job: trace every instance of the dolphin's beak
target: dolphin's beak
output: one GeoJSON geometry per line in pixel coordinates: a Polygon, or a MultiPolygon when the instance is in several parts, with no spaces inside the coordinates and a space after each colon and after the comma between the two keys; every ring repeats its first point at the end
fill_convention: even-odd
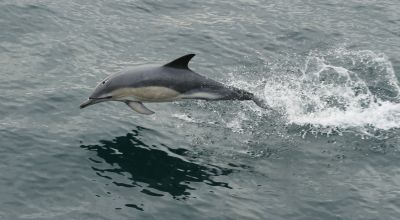
{"type": "Polygon", "coordinates": [[[114,97],[111,96],[106,96],[108,97],[100,98],[93,98],[91,97],[80,105],[80,109],[82,109],[86,107],[100,102],[109,101],[114,97]]]}
{"type": "Polygon", "coordinates": [[[92,105],[98,102],[95,102],[98,100],[95,99],[89,99],[87,100],[80,105],[80,109],[82,109],[90,105],[92,105]]]}

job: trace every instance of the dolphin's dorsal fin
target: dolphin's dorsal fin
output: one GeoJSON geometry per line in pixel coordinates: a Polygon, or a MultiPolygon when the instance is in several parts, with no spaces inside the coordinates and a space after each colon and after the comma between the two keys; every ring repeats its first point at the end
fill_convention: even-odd
{"type": "Polygon", "coordinates": [[[184,69],[189,69],[188,66],[189,61],[196,55],[194,54],[188,54],[186,55],[185,55],[172,61],[172,62],[166,64],[163,66],[170,67],[184,69]]]}

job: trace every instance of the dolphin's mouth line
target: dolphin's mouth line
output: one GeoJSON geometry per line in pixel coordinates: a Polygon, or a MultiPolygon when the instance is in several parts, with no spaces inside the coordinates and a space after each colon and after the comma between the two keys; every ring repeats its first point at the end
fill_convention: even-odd
{"type": "Polygon", "coordinates": [[[106,101],[112,98],[112,96],[106,96],[108,97],[98,98],[92,98],[90,97],[87,101],[83,102],[80,106],[81,109],[94,104],[104,101],[106,101]]]}
{"type": "Polygon", "coordinates": [[[98,100],[109,99],[113,97],[114,96],[106,96],[108,97],[98,98],[91,98],[91,97],[88,99],[93,100],[98,100]]]}

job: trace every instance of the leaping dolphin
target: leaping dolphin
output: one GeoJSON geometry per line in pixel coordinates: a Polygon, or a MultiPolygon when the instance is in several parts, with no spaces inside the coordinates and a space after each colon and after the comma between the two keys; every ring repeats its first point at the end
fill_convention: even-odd
{"type": "Polygon", "coordinates": [[[269,108],[262,101],[251,93],[244,90],[222,84],[213,80],[198,74],[187,67],[189,62],[196,54],[188,54],[164,65],[146,65],[118,72],[109,76],[99,83],[92,94],[89,99],[81,104],[79,108],[84,108],[90,105],[106,101],[118,101],[126,103],[130,108],[139,113],[149,115],[155,113],[143,105],[143,102],[167,102],[188,99],[217,100],[252,100],[259,106],[263,108],[269,108]]]}

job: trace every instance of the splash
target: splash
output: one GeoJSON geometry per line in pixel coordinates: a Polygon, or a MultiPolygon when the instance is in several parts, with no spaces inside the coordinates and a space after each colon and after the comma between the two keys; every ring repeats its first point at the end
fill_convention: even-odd
{"type": "Polygon", "coordinates": [[[377,54],[369,50],[353,51],[341,48],[323,54],[316,52],[311,53],[305,58],[304,66],[295,72],[276,74],[267,79],[264,91],[265,98],[272,107],[280,109],[287,119],[288,124],[304,125],[311,126],[315,129],[342,129],[358,129],[363,131],[367,128],[387,130],[400,127],[400,88],[392,64],[385,54],[377,54]]]}
{"type": "Polygon", "coordinates": [[[199,124],[222,126],[231,130],[236,133],[249,133],[263,126],[264,135],[267,127],[270,134],[278,132],[284,135],[287,127],[293,125],[295,129],[300,128],[301,134],[310,133],[327,135],[353,131],[364,137],[369,136],[379,138],[396,132],[400,126],[400,86],[391,62],[385,54],[366,50],[351,50],[342,48],[322,52],[313,50],[306,57],[294,56],[266,64],[264,60],[251,65],[247,64],[234,69],[225,83],[229,85],[247,90],[264,99],[274,111],[261,109],[252,102],[237,102],[233,105],[227,105],[222,102],[214,102],[210,104],[200,101],[195,104],[213,114],[202,115],[196,114],[192,116],[178,114],[173,116],[183,121],[199,124]]]}

